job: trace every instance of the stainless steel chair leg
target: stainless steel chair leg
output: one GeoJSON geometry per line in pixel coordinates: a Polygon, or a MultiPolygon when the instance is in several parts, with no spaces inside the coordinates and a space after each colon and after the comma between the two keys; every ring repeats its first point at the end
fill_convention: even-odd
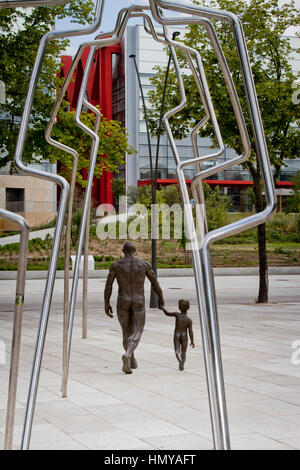
{"type": "Polygon", "coordinates": [[[54,285],[58,258],[60,246],[63,230],[66,207],[68,199],[69,187],[67,182],[64,178],[26,167],[22,160],[23,153],[32,105],[37,84],[40,73],[43,60],[48,42],[59,38],[83,35],[93,33],[99,26],[101,22],[104,1],[98,0],[95,12],[95,22],[90,26],[84,29],[78,29],[70,31],[52,31],[48,33],[41,39],[32,73],[27,96],[21,121],[20,128],[15,154],[15,161],[16,167],[24,173],[39,178],[51,181],[61,186],[61,196],[53,242],[52,251],[44,295],[38,335],[29,390],[23,434],[22,441],[22,449],[27,449],[29,445],[40,372],[49,315],[54,285]]]}
{"type": "MultiPolygon", "coordinates": [[[[273,216],[276,210],[276,202],[275,191],[264,133],[253,79],[242,27],[238,18],[230,12],[216,10],[204,7],[189,6],[170,0],[150,0],[151,10],[155,20],[164,26],[169,23],[159,8],[184,13],[190,15],[223,21],[231,24],[237,47],[240,65],[244,79],[246,92],[257,148],[257,155],[260,163],[264,184],[267,202],[267,206],[264,211],[232,224],[207,233],[200,242],[200,246],[194,241],[195,231],[182,168],[187,165],[180,162],[176,147],[168,121],[171,116],[185,106],[184,90],[181,90],[182,102],[179,107],[166,115],[164,121],[178,166],[177,170],[183,198],[186,202],[190,221],[189,230],[192,241],[192,249],[194,260],[196,287],[199,292],[199,303],[205,356],[214,441],[215,449],[229,449],[230,445],[224,382],[223,376],[215,290],[209,249],[213,242],[242,231],[267,221],[273,216]],[[204,288],[199,291],[200,286],[204,288]]],[[[193,185],[196,188],[198,182],[209,175],[209,171],[200,171],[194,176],[193,185]]],[[[226,164],[214,165],[213,173],[223,170],[226,164]]],[[[249,152],[246,147],[245,154],[238,158],[239,163],[249,157],[249,152]]],[[[242,116],[237,120],[241,131],[242,116]]],[[[243,137],[246,145],[247,135],[241,133],[243,137]]],[[[236,115],[240,111],[234,107],[236,115]]],[[[233,163],[232,159],[228,167],[233,163]]]]}
{"type": "Polygon", "coordinates": [[[44,6],[52,6],[61,5],[65,3],[69,0],[0,0],[0,8],[20,8],[44,6]]]}
{"type": "MultiPolygon", "coordinates": [[[[85,69],[77,104],[75,120],[78,126],[86,133],[92,137],[93,141],[85,195],[83,211],[78,241],[78,246],[73,274],[73,281],[70,299],[69,314],[66,365],[64,369],[62,389],[65,397],[67,392],[68,373],[69,369],[72,337],[79,276],[79,267],[83,246],[85,229],[87,220],[87,214],[91,196],[91,190],[93,179],[98,147],[99,143],[99,138],[96,129],[99,125],[101,116],[98,109],[94,107],[84,99],[87,80],[92,59],[92,49],[91,49],[85,69]],[[80,115],[83,104],[96,114],[96,123],[93,131],[83,124],[80,120],[80,115]]],[[[138,7],[134,6],[127,9],[124,9],[119,13],[115,29],[111,34],[107,33],[101,34],[99,39],[81,45],[72,65],[72,71],[78,62],[78,57],[80,57],[85,47],[100,48],[116,44],[120,42],[124,34],[127,23],[133,12],[137,10],[141,11],[146,7],[138,7]],[[106,39],[112,34],[112,38],[106,39]]],[[[66,87],[67,80],[64,85],[66,87]]]]}
{"type": "MultiPolygon", "coordinates": [[[[101,38],[82,45],[79,49],[57,101],[46,132],[46,140],[53,145],[71,154],[76,161],[77,151],[52,140],[50,133],[64,93],[83,51],[86,46],[103,47],[120,42],[129,18],[138,12],[145,18],[151,31],[151,23],[142,12],[150,8],[154,19],[163,26],[164,35],[156,35],[156,39],[161,40],[169,45],[178,79],[181,97],[181,104],[165,115],[164,122],[177,166],[178,180],[185,208],[187,224],[193,259],[205,358],[214,443],[216,449],[229,449],[230,445],[222,364],[218,321],[214,282],[210,256],[210,247],[213,242],[255,226],[270,219],[276,210],[276,200],[274,186],[257,98],[241,23],[236,16],[229,12],[204,7],[188,6],[172,0],[149,0],[149,7],[132,7],[120,11],[113,37],[108,39],[101,38]],[[249,139],[239,102],[225,59],[209,19],[219,20],[231,24],[237,47],[240,65],[244,79],[246,92],[264,185],[267,203],[264,211],[211,232],[207,231],[205,212],[199,212],[198,221],[203,230],[202,240],[198,239],[191,206],[184,176],[184,168],[189,165],[197,165],[197,172],[192,181],[192,191],[196,202],[205,205],[202,186],[203,178],[246,160],[250,156],[249,139]],[[180,24],[200,23],[205,26],[222,70],[233,106],[244,147],[243,154],[222,164],[216,163],[211,170],[201,170],[201,162],[210,159],[210,156],[199,157],[197,149],[196,136],[199,126],[204,125],[208,117],[212,120],[219,144],[219,151],[214,155],[215,159],[221,154],[224,148],[202,68],[200,55],[194,50],[170,40],[167,28],[168,24],[180,24]],[[175,51],[176,46],[185,53],[188,64],[193,74],[207,115],[193,130],[192,137],[195,159],[181,162],[169,123],[171,117],[185,107],[186,101],[182,78],[175,51]],[[186,18],[166,18],[160,9],[188,14],[186,18]],[[193,53],[196,58],[197,72],[191,57],[193,53]]],[[[62,187],[61,198],[41,316],[26,413],[22,444],[22,448],[28,448],[29,444],[41,364],[54,283],[57,262],[64,223],[65,212],[69,194],[69,186],[63,178],[26,167],[22,162],[22,158],[34,95],[47,43],[53,39],[91,33],[97,29],[101,21],[104,2],[99,0],[97,4],[94,24],[87,29],[68,32],[50,32],[42,38],[33,70],[20,127],[20,131],[15,154],[15,164],[23,173],[54,182],[62,187]]],[[[97,129],[100,122],[99,111],[84,100],[84,94],[90,65],[87,65],[76,112],[76,122],[93,140],[88,180],[84,203],[83,218],[80,231],[69,310],[68,325],[65,317],[65,333],[67,328],[66,354],[64,356],[64,387],[66,391],[78,280],[79,265],[82,251],[90,201],[92,182],[99,141],[97,129]],[[82,124],[80,116],[83,103],[96,114],[96,123],[93,131],[82,124]]],[[[0,0],[0,8],[24,3],[33,5],[60,4],[65,0],[32,0],[26,2],[19,0],[0,0]]],[[[24,271],[24,262],[20,269],[24,271]]],[[[24,244],[27,236],[23,235],[24,244]]]]}
{"type": "Polygon", "coordinates": [[[86,102],[84,98],[87,82],[95,51],[95,47],[92,47],[88,57],[80,91],[77,106],[75,119],[77,124],[82,130],[93,138],[87,184],[86,189],[83,208],[81,223],[78,240],[78,245],[73,275],[72,292],[71,290],[70,305],[68,327],[67,352],[66,359],[66,366],[64,369],[63,383],[62,387],[64,397],[67,393],[67,383],[70,359],[71,341],[71,337],[73,325],[78,284],[79,274],[79,268],[84,241],[84,239],[90,206],[91,196],[91,192],[98,150],[99,142],[98,130],[99,128],[101,117],[100,111],[89,103],[86,102]],[[83,124],[80,120],[80,116],[83,104],[87,106],[95,113],[96,117],[95,125],[93,131],[83,124]]]}
{"type": "Polygon", "coordinates": [[[22,326],[22,320],[25,290],[26,272],[29,234],[29,227],[25,219],[21,216],[2,209],[0,209],[0,217],[18,224],[20,229],[20,244],[19,259],[17,277],[15,301],[12,340],[10,366],[10,370],[6,418],[4,449],[10,451],[13,447],[13,439],[15,415],[18,377],[22,326]]]}

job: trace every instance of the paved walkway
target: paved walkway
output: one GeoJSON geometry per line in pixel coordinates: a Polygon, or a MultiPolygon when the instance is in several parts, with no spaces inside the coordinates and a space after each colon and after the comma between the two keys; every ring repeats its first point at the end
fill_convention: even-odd
{"type": "MultiPolygon", "coordinates": [[[[76,315],[72,350],[68,399],[60,398],[62,335],[62,279],[56,282],[39,390],[31,444],[32,449],[212,449],[211,433],[199,320],[193,286],[191,278],[162,278],[161,283],[165,292],[167,307],[175,309],[178,298],[189,298],[191,302],[190,314],[194,322],[196,348],[188,351],[185,371],[179,372],[174,353],[172,341],[174,321],[155,309],[148,310],[145,331],[137,351],[139,367],[131,376],[121,372],[121,333],[117,318],[109,319],[103,312],[103,279],[92,279],[89,284],[90,294],[88,332],[88,340],[81,340],[80,293],[76,315]]],[[[220,327],[232,449],[300,449],[300,363],[292,363],[292,357],[300,359],[292,345],[298,339],[300,349],[300,276],[280,276],[270,276],[270,298],[273,303],[266,305],[255,305],[257,277],[217,277],[216,281],[219,304],[220,327]]],[[[16,421],[15,448],[19,445],[38,324],[44,281],[31,279],[27,284],[16,421]]],[[[12,315],[12,302],[16,281],[0,281],[0,337],[9,350],[10,346],[12,315]]],[[[2,447],[8,377],[8,366],[0,366],[0,434],[2,447]]]]}

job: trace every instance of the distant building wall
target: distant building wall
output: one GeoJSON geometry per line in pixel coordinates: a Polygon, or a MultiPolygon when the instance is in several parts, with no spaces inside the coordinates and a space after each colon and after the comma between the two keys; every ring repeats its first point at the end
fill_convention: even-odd
{"type": "MultiPolygon", "coordinates": [[[[54,184],[44,180],[35,178],[26,175],[0,175],[0,207],[19,214],[25,217],[30,227],[35,227],[49,223],[56,215],[56,210],[55,191],[54,184]],[[13,189],[16,189],[16,196],[24,190],[24,200],[13,200],[13,189]],[[7,189],[9,192],[9,198],[7,189]]],[[[0,218],[0,230],[18,230],[17,225],[0,218]]]]}

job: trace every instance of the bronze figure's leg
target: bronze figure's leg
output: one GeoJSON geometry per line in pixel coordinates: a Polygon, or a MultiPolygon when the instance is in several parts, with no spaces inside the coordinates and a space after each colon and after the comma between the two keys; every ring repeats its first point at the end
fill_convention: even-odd
{"type": "Polygon", "coordinates": [[[183,370],[186,358],[187,344],[188,346],[187,335],[185,334],[181,336],[181,356],[182,360],[180,366],[180,370],[183,370]]]}
{"type": "Polygon", "coordinates": [[[129,359],[125,353],[122,357],[123,365],[123,369],[122,367],[123,372],[125,372],[127,374],[131,374],[132,372],[130,365],[130,363],[129,359]]]}
{"type": "MultiPolygon", "coordinates": [[[[133,313],[132,308],[130,311],[129,322],[129,327],[128,336],[129,338],[132,334],[133,336],[135,332],[134,330],[133,313]]],[[[133,352],[130,359],[130,365],[131,369],[135,369],[139,366],[138,365],[133,352]]],[[[127,350],[127,344],[125,350],[126,352],[127,350]]]]}
{"type": "Polygon", "coordinates": [[[131,312],[129,326],[129,332],[127,350],[123,358],[123,364],[128,363],[130,370],[137,367],[137,363],[134,356],[134,352],[140,341],[143,331],[145,323],[145,310],[144,309],[140,310],[132,310],[131,312]]]}
{"type": "MultiPolygon", "coordinates": [[[[117,312],[118,318],[120,324],[122,329],[123,339],[123,346],[126,353],[127,353],[128,348],[129,338],[131,334],[131,319],[132,313],[129,308],[128,310],[118,308],[117,312]]],[[[122,355],[123,366],[122,370],[126,373],[129,374],[133,373],[132,372],[130,364],[130,358],[131,357],[126,354],[122,355]]]]}
{"type": "Polygon", "coordinates": [[[179,363],[179,369],[180,367],[182,362],[181,347],[180,335],[175,334],[174,337],[174,344],[175,354],[177,359],[179,363]]]}
{"type": "Polygon", "coordinates": [[[129,334],[129,326],[130,314],[128,310],[120,309],[118,307],[117,312],[118,319],[122,329],[123,339],[123,346],[125,351],[127,351],[128,338],[129,334]]]}
{"type": "Polygon", "coordinates": [[[134,352],[131,357],[130,365],[131,369],[136,369],[138,366],[138,364],[134,356],[134,352]]]}

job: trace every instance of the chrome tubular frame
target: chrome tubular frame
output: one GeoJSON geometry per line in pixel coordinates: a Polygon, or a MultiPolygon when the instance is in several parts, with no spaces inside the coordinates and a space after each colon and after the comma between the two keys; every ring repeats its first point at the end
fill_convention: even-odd
{"type": "MultiPolygon", "coordinates": [[[[84,99],[87,82],[95,51],[95,47],[92,47],[89,53],[82,82],[77,105],[75,119],[76,124],[87,134],[92,138],[92,143],[88,176],[81,222],[78,240],[78,245],[75,262],[72,287],[70,301],[70,312],[74,312],[75,308],[76,298],[78,286],[80,261],[86,232],[86,227],[89,223],[88,218],[90,211],[91,192],[95,168],[98,153],[99,141],[98,131],[100,126],[101,116],[99,109],[93,106],[84,99]],[[86,126],[80,119],[83,104],[96,115],[95,125],[93,130],[86,126]]],[[[64,397],[67,393],[67,380],[69,368],[69,363],[71,342],[69,336],[73,326],[74,315],[72,316],[69,312],[68,321],[67,354],[65,355],[66,361],[64,368],[62,387],[64,397]]]]}
{"type": "MultiPolygon", "coordinates": [[[[18,260],[18,266],[15,301],[12,340],[10,366],[7,407],[4,446],[5,451],[13,449],[13,440],[15,416],[17,387],[18,379],[21,339],[23,310],[25,290],[26,274],[28,248],[29,232],[29,227],[23,216],[7,211],[4,209],[0,209],[0,217],[15,223],[20,227],[20,248],[18,260]]],[[[24,2],[16,0],[7,1],[0,0],[0,9],[5,8],[32,7],[46,4],[41,0],[29,0],[24,2]]],[[[56,5],[66,3],[67,0],[48,0],[47,4],[56,5]]]]}
{"type": "MultiPolygon", "coordinates": [[[[164,121],[177,165],[177,172],[183,200],[186,208],[186,217],[191,241],[196,285],[200,313],[210,406],[215,449],[230,449],[230,444],[222,363],[216,298],[214,281],[210,255],[210,246],[214,242],[265,222],[273,216],[276,210],[276,203],[275,190],[260,112],[243,31],[240,20],[233,13],[206,8],[189,6],[172,1],[150,0],[151,10],[154,18],[165,28],[168,23],[162,13],[160,8],[227,22],[232,25],[241,69],[243,76],[256,144],[257,155],[260,165],[265,191],[267,203],[266,208],[261,212],[208,233],[198,242],[183,170],[188,163],[180,160],[168,120],[185,106],[185,95],[181,77],[178,75],[180,90],[182,101],[178,107],[165,115],[164,121]]],[[[211,173],[207,170],[197,172],[193,180],[194,195],[196,184],[211,173]]],[[[225,164],[216,165],[211,172],[215,173],[231,166],[233,159],[229,165],[225,164]]],[[[236,161],[240,163],[250,156],[250,149],[246,147],[245,154],[236,161]]],[[[201,210],[197,215],[201,220],[201,210]]],[[[238,119],[239,129],[242,123],[238,119]]],[[[203,219],[198,222],[203,226],[203,219]]]]}
{"type": "MultiPolygon", "coordinates": [[[[62,396],[65,397],[66,393],[69,358],[70,354],[66,352],[71,349],[68,343],[68,337],[71,337],[70,329],[72,330],[78,283],[80,258],[78,253],[74,268],[72,289],[70,304],[70,312],[68,309],[69,275],[69,269],[65,267],[64,306],[63,362],[62,396]],[[76,283],[76,289],[73,287],[76,283]]],[[[72,155],[73,161],[77,164],[78,158],[78,154],[75,149],[68,147],[61,143],[56,141],[51,137],[51,133],[56,120],[59,109],[65,95],[66,91],[81,57],[86,47],[93,46],[97,40],[90,43],[82,44],[79,48],[60,90],[59,95],[53,109],[45,134],[46,139],[48,143],[72,155]]],[[[109,33],[99,35],[100,39],[106,36],[106,40],[102,47],[108,46],[119,42],[119,40],[114,40],[112,44],[107,38],[107,36],[114,36],[118,33],[122,38],[124,33],[130,13],[136,8],[132,6],[129,13],[126,8],[121,10],[118,15],[115,30],[109,33]]],[[[70,241],[67,242],[67,237],[70,237],[71,214],[73,203],[74,189],[76,177],[73,171],[70,191],[71,195],[69,199],[69,213],[66,231],[66,245],[70,250],[70,241]]],[[[84,100],[80,108],[81,110],[83,104],[97,114],[98,110],[89,103],[84,100]]],[[[89,185],[92,184],[92,176],[88,181],[86,191],[90,192],[89,185]]],[[[82,238],[82,231],[85,230],[85,225],[81,224],[80,233],[79,237],[82,238]]],[[[81,93],[84,97],[85,88],[81,85],[81,93]]],[[[144,7],[136,7],[141,10],[144,7]]],[[[77,107],[79,109],[79,100],[77,107]]],[[[83,218],[86,219],[86,213],[83,218]]],[[[88,78],[88,74],[85,76],[88,78]]]]}
{"type": "Polygon", "coordinates": [[[18,8],[22,7],[24,8],[28,7],[49,6],[54,6],[61,5],[67,3],[68,0],[0,0],[0,8],[18,8]]]}
{"type": "MultiPolygon", "coordinates": [[[[81,45],[74,60],[71,68],[74,70],[85,48],[91,45],[91,49],[85,69],[77,104],[76,113],[76,123],[81,129],[92,137],[93,141],[89,168],[81,224],[79,232],[78,245],[75,262],[70,300],[68,324],[67,349],[65,354],[66,360],[63,376],[62,387],[64,397],[67,393],[67,385],[70,360],[72,337],[79,276],[79,268],[84,241],[85,234],[91,196],[91,192],[99,143],[98,131],[92,131],[80,121],[80,115],[83,104],[96,114],[99,113],[100,120],[100,112],[84,99],[87,81],[95,49],[110,46],[120,42],[124,34],[127,23],[130,18],[132,13],[137,10],[144,8],[134,6],[123,10],[119,14],[115,30],[110,34],[114,37],[107,39],[107,37],[110,33],[101,34],[97,40],[81,45]]],[[[69,80],[69,75],[64,84],[66,88],[69,80]]]]}
{"type": "Polygon", "coordinates": [[[22,441],[22,449],[27,449],[29,445],[40,372],[48,321],[54,286],[58,258],[64,224],[65,215],[69,192],[69,186],[67,182],[64,178],[41,171],[35,169],[31,169],[25,166],[22,160],[28,126],[34,97],[47,45],[49,41],[63,38],[90,34],[96,31],[99,27],[101,23],[104,1],[98,0],[95,11],[95,20],[93,24],[83,29],[77,29],[69,31],[53,31],[49,32],[43,36],[40,42],[31,77],[22,117],[20,127],[15,153],[15,165],[21,171],[34,177],[45,179],[61,186],[61,195],[50,261],[43,301],[36,347],[28,397],[22,441]]]}
{"type": "MultiPolygon", "coordinates": [[[[66,207],[68,203],[68,216],[66,229],[64,315],[63,377],[62,386],[63,396],[66,396],[75,310],[81,256],[84,243],[86,259],[88,242],[88,223],[92,184],[99,146],[98,132],[101,116],[99,110],[85,100],[85,91],[95,50],[116,44],[122,40],[128,20],[132,17],[143,16],[145,30],[156,40],[168,45],[177,76],[181,102],[178,106],[165,114],[164,124],[177,166],[178,181],[185,209],[185,215],[193,261],[201,327],[214,445],[215,449],[230,449],[230,444],[222,363],[216,296],[209,246],[214,242],[268,221],[276,211],[275,191],[261,117],[241,21],[232,13],[205,7],[191,6],[172,0],[149,0],[149,6],[132,6],[119,12],[115,30],[80,46],[61,88],[45,133],[46,142],[73,156],[73,167],[70,190],[65,178],[26,167],[22,160],[33,101],[47,45],[52,40],[95,33],[101,24],[104,0],[97,0],[94,24],[86,28],[69,31],[49,32],[41,39],[30,81],[15,152],[15,165],[22,173],[50,181],[61,186],[61,195],[47,280],[44,295],[27,405],[22,442],[22,450],[29,447],[41,365],[54,286],[58,258],[65,220],[66,207]],[[205,201],[202,184],[204,178],[247,160],[251,152],[249,137],[236,90],[226,60],[210,19],[228,23],[232,26],[245,88],[256,146],[257,157],[260,165],[267,203],[265,209],[259,213],[212,231],[208,233],[205,211],[205,201]],[[86,47],[91,47],[82,82],[75,115],[75,122],[92,140],[89,169],[71,292],[69,302],[69,265],[71,220],[78,159],[78,151],[52,139],[51,132],[61,104],[73,74],[86,47]],[[218,158],[225,151],[200,55],[197,51],[178,41],[170,40],[167,26],[199,24],[205,28],[222,71],[238,126],[243,147],[243,153],[223,163],[218,163],[218,158]],[[173,136],[169,120],[186,106],[186,97],[182,75],[176,53],[176,48],[183,52],[196,84],[205,113],[204,118],[192,129],[192,139],[194,158],[182,161],[173,136]],[[217,152],[200,157],[197,144],[197,134],[210,118],[218,144],[217,152]],[[191,187],[196,206],[200,205],[204,209],[196,212],[197,224],[202,234],[199,239],[195,224],[184,174],[184,168],[196,164],[196,174],[192,180],[191,187]],[[96,118],[93,130],[84,125],[80,119],[83,105],[95,114],[96,118]],[[163,28],[163,34],[156,33],[151,17],[143,10],[151,10],[152,16],[163,28]],[[217,161],[207,170],[201,168],[201,163],[212,159],[217,161]],[[169,11],[179,12],[188,16],[172,17],[167,15],[169,11]]],[[[12,442],[20,345],[22,310],[24,291],[29,227],[22,217],[1,209],[0,216],[18,223],[21,229],[21,240],[15,310],[5,446],[11,448],[12,442]]],[[[0,0],[0,8],[23,6],[60,5],[68,0],[0,0]]],[[[83,324],[86,325],[87,265],[85,258],[84,281],[84,309],[83,324]]]]}
{"type": "MultiPolygon", "coordinates": [[[[121,11],[118,17],[116,26],[114,32],[102,34],[99,39],[81,46],[73,63],[70,72],[66,78],[63,89],[67,87],[72,73],[77,65],[85,47],[97,44],[96,48],[104,47],[121,42],[128,20],[133,17],[143,17],[148,23],[150,27],[150,32],[157,41],[166,43],[166,41],[157,37],[151,18],[141,11],[150,8],[145,7],[133,6],[121,11]],[[104,43],[102,43],[102,37],[106,38],[110,36],[117,36],[111,40],[103,39],[104,43]]],[[[84,207],[79,235],[79,239],[75,265],[70,305],[68,328],[67,353],[64,353],[67,362],[63,369],[63,383],[62,388],[64,397],[67,393],[67,385],[72,337],[78,283],[79,269],[79,265],[81,257],[84,232],[86,230],[87,212],[86,206],[84,207]]],[[[196,55],[200,70],[201,80],[204,82],[205,96],[202,91],[202,84],[195,70],[194,75],[196,82],[200,89],[204,100],[204,105],[208,114],[210,111],[213,116],[217,137],[220,143],[220,151],[214,155],[219,155],[224,149],[213,107],[211,102],[204,72],[199,54],[195,51],[187,47],[179,42],[179,46],[188,53],[192,53],[196,55]]],[[[77,106],[77,114],[82,106],[82,100],[85,92],[86,84],[91,64],[88,60],[85,70],[85,74],[82,83],[77,106]]],[[[90,166],[88,180],[86,188],[85,205],[90,195],[87,195],[91,190],[94,169],[90,166]]],[[[85,301],[86,297],[86,281],[84,278],[84,287],[83,292],[85,301]]],[[[96,156],[96,152],[91,159],[91,164],[94,165],[93,160],[96,156]]],[[[83,325],[86,321],[86,314],[83,317],[83,325]]],[[[206,117],[201,123],[203,126],[207,119],[206,117]]],[[[84,102],[87,107],[91,106],[88,102],[84,102]]],[[[54,117],[53,115],[50,122],[54,122],[54,117]]],[[[197,132],[200,126],[197,126],[197,132]]]]}
{"type": "Polygon", "coordinates": [[[0,217],[18,224],[20,229],[20,246],[18,267],[16,288],[14,312],[13,329],[11,350],[10,369],[6,418],[4,449],[10,451],[13,447],[13,439],[15,415],[19,364],[21,340],[23,308],[24,302],[27,260],[29,233],[29,227],[25,219],[21,216],[2,209],[0,209],[0,217]]]}

